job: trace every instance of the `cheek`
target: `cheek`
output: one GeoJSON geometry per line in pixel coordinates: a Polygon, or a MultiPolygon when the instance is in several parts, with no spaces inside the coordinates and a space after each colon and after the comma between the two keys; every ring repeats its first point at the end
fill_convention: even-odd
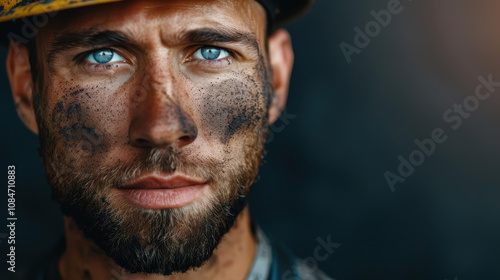
{"type": "Polygon", "coordinates": [[[201,130],[211,138],[215,138],[224,144],[228,143],[233,136],[239,133],[251,131],[262,126],[266,122],[267,116],[267,101],[269,98],[269,93],[264,91],[263,87],[259,86],[250,78],[244,80],[234,79],[229,79],[219,83],[215,83],[205,88],[199,90],[197,101],[199,108],[200,117],[202,121],[202,126],[201,130]]]}
{"type": "Polygon", "coordinates": [[[91,157],[105,152],[110,146],[113,127],[109,124],[118,124],[116,121],[118,115],[115,110],[123,103],[114,98],[113,89],[103,83],[83,84],[65,81],[58,86],[52,86],[49,92],[53,99],[43,103],[48,104],[56,104],[49,108],[44,118],[44,122],[51,139],[65,149],[66,154],[79,159],[91,157]]]}
{"type": "MultiPolygon", "coordinates": [[[[84,75],[79,72],[75,73],[75,69],[67,69],[63,67],[53,73],[47,74],[46,81],[50,81],[46,89],[40,97],[40,105],[44,107],[41,111],[45,113],[44,116],[47,124],[58,130],[55,132],[59,133],[66,142],[77,139],[95,138],[96,134],[104,134],[107,129],[103,124],[110,123],[107,121],[115,118],[119,119],[116,109],[123,103],[119,99],[125,96],[121,93],[121,88],[130,81],[133,75],[133,69],[127,66],[123,66],[114,70],[113,74],[106,78],[101,75],[84,75]],[[97,131],[98,128],[104,131],[97,131]]],[[[94,143],[96,140],[89,141],[94,143]]]]}

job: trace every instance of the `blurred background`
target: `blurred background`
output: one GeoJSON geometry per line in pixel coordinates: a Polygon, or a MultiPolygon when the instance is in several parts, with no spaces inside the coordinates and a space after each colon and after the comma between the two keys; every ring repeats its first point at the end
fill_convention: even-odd
{"type": "MultiPolygon", "coordinates": [[[[292,35],[296,57],[286,114],[272,129],[267,146],[268,153],[251,198],[250,209],[257,222],[276,239],[289,246],[293,252],[335,279],[500,279],[500,139],[500,87],[491,82],[489,86],[478,80],[500,81],[500,2],[492,0],[477,1],[451,0],[425,1],[363,0],[337,1],[317,0],[309,14],[288,28],[292,35]],[[442,141],[427,155],[414,142],[431,139],[436,128],[443,132],[442,141]],[[314,249],[322,244],[320,240],[341,244],[324,259],[315,257],[314,249]],[[480,89],[482,100],[475,96],[478,85],[483,85],[480,89]]],[[[0,67],[1,166],[16,165],[17,241],[16,274],[6,273],[6,227],[0,229],[2,271],[0,279],[22,279],[35,261],[45,257],[62,233],[62,219],[57,205],[52,201],[37,152],[38,140],[23,125],[16,114],[4,67],[0,67]]],[[[0,50],[0,64],[5,65],[5,50],[0,50]]],[[[7,208],[5,192],[1,206],[7,208]]],[[[3,222],[8,213],[3,208],[3,222]]]]}

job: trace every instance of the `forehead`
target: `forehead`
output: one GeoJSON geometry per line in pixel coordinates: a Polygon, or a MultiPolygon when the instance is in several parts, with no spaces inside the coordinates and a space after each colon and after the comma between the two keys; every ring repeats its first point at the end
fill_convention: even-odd
{"type": "Polygon", "coordinates": [[[100,29],[119,30],[140,41],[147,41],[156,38],[165,42],[176,40],[175,36],[183,31],[204,28],[219,28],[230,27],[246,33],[254,33],[259,40],[265,38],[266,15],[264,8],[254,0],[146,0],[136,0],[111,3],[61,11],[41,32],[46,39],[53,38],[60,32],[71,30],[100,29]]]}

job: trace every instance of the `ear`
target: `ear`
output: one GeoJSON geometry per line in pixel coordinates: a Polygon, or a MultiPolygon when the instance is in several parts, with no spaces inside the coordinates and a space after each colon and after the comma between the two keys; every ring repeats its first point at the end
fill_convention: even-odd
{"type": "Polygon", "coordinates": [[[288,93],[290,78],[292,70],[294,58],[290,35],[285,29],[279,29],[272,34],[268,39],[269,54],[271,67],[273,74],[273,82],[274,94],[272,97],[271,105],[269,109],[269,116],[268,123],[269,125],[273,123],[278,119],[286,104],[288,93]]]}
{"type": "Polygon", "coordinates": [[[23,122],[30,130],[36,134],[38,134],[38,130],[33,105],[33,86],[31,70],[29,59],[28,49],[24,45],[20,44],[14,45],[16,43],[10,42],[7,58],[7,72],[10,83],[14,101],[19,116],[23,122]]]}

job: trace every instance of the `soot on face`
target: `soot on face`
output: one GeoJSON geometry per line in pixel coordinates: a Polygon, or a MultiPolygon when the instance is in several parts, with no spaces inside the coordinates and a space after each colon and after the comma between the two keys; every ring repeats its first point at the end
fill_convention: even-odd
{"type": "MultiPolygon", "coordinates": [[[[82,225],[99,225],[95,234],[87,233],[102,249],[111,244],[129,244],[129,246],[118,246],[104,250],[108,253],[113,252],[115,261],[124,266],[128,265],[130,271],[147,268],[148,272],[165,273],[165,264],[180,256],[184,266],[172,266],[172,271],[182,271],[190,267],[201,265],[203,260],[208,259],[222,236],[231,227],[235,217],[243,207],[241,195],[236,201],[230,200],[230,190],[249,189],[256,176],[262,153],[261,141],[254,139],[259,130],[267,121],[267,111],[269,104],[270,92],[265,69],[261,63],[253,70],[254,76],[243,73],[233,73],[232,77],[216,83],[212,83],[198,91],[190,92],[197,103],[197,113],[202,125],[199,129],[226,144],[237,134],[246,136],[254,141],[238,142],[233,140],[234,146],[242,146],[241,165],[232,165],[224,172],[214,164],[203,165],[197,160],[184,158],[185,165],[202,174],[216,174],[220,185],[215,189],[222,190],[214,207],[206,207],[202,209],[216,209],[206,214],[207,219],[193,220],[192,233],[187,240],[164,240],[178,231],[182,233],[182,227],[178,228],[172,223],[170,231],[166,231],[164,222],[173,220],[162,216],[156,216],[150,211],[149,220],[135,218],[144,216],[131,216],[130,211],[119,212],[119,206],[106,196],[106,187],[117,186],[129,168],[136,167],[143,173],[147,168],[139,169],[142,162],[133,162],[129,164],[122,164],[122,169],[112,164],[102,171],[105,166],[99,165],[99,159],[104,157],[109,158],[113,140],[126,139],[123,117],[124,111],[129,109],[130,103],[116,104],[119,95],[111,95],[117,91],[101,86],[98,90],[91,86],[68,87],[75,82],[68,82],[55,91],[60,93],[47,118],[53,142],[52,153],[59,147],[67,150],[51,154],[65,154],[65,160],[84,165],[87,173],[73,176],[63,169],[63,176],[54,171],[54,176],[63,178],[63,181],[52,181],[62,204],[67,203],[66,210],[72,208],[75,217],[84,217],[79,227],[90,230],[95,227],[82,225]],[[141,230],[149,228],[155,229],[155,225],[164,230],[165,234],[159,235],[157,230],[151,230],[146,236],[156,237],[156,241],[151,244],[166,245],[180,243],[181,247],[177,249],[172,246],[160,247],[152,251],[148,238],[138,238],[136,243],[128,242],[131,237],[140,236],[141,230]],[[122,230],[120,223],[115,223],[118,216],[131,225],[140,220],[142,226],[131,226],[122,230]],[[70,155],[76,143],[90,143],[91,153],[81,147],[77,146],[78,155],[70,155]],[[107,206],[109,211],[109,219],[98,216],[107,206]],[[190,261],[186,263],[186,248],[192,248],[190,261]],[[97,136],[106,129],[105,137],[91,141],[97,136]],[[84,197],[88,200],[77,200],[84,197]],[[142,263],[135,260],[145,260],[142,263]]],[[[188,121],[187,113],[179,109],[179,120],[184,130],[195,136],[197,128],[188,121]]],[[[179,216],[182,226],[187,220],[183,216],[179,216]]],[[[153,166],[156,161],[153,157],[149,162],[149,166],[153,166]]],[[[224,162],[227,157],[214,162],[224,162]]],[[[166,155],[163,162],[168,162],[166,155]]]]}
{"type": "MultiPolygon", "coordinates": [[[[92,115],[90,110],[99,111],[100,106],[99,101],[91,98],[98,89],[98,86],[85,87],[77,86],[67,86],[73,82],[65,81],[59,84],[59,89],[55,88],[54,91],[59,93],[57,102],[53,107],[49,115],[45,118],[43,133],[51,133],[44,138],[57,143],[60,149],[66,149],[65,153],[76,159],[84,157],[90,157],[94,156],[96,152],[101,151],[104,145],[104,134],[102,130],[96,127],[96,119],[92,115]]],[[[63,162],[58,164],[65,166],[67,170],[79,161],[74,162],[63,162]]]]}
{"type": "Polygon", "coordinates": [[[259,103],[259,98],[251,94],[243,82],[235,79],[230,79],[219,83],[211,85],[203,96],[202,109],[202,114],[204,122],[204,126],[212,137],[217,137],[223,143],[227,143],[232,136],[239,130],[249,127],[261,120],[261,115],[262,108],[259,103]]]}
{"type": "Polygon", "coordinates": [[[256,77],[249,75],[240,75],[244,77],[230,78],[217,83],[212,83],[206,88],[202,89],[201,115],[203,116],[203,125],[210,135],[219,139],[222,143],[226,144],[234,135],[241,131],[250,130],[253,128],[265,126],[267,122],[267,110],[270,103],[270,89],[264,64],[262,59],[255,69],[256,77]]]}

